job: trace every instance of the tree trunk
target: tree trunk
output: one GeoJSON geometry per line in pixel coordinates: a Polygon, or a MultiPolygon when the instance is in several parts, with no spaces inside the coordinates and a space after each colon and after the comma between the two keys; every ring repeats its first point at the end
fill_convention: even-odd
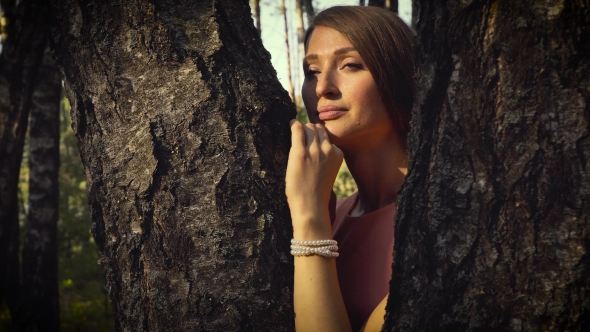
{"type": "Polygon", "coordinates": [[[18,298],[19,284],[18,242],[19,238],[17,190],[20,167],[30,107],[34,80],[43,52],[46,41],[45,37],[44,16],[40,7],[43,0],[21,0],[17,5],[15,1],[2,1],[3,16],[8,20],[2,34],[7,36],[3,41],[0,59],[0,302],[5,299],[12,313],[15,313],[18,298]]]}
{"type": "MultiPolygon", "coordinates": [[[[305,27],[304,23],[303,14],[305,9],[303,3],[304,0],[296,0],[296,24],[298,40],[298,53],[296,66],[300,66],[305,56],[305,27]]],[[[304,111],[301,103],[302,99],[301,94],[294,99],[296,109],[298,113],[298,118],[300,117],[299,114],[304,111]]],[[[296,74],[295,77],[297,78],[296,83],[297,87],[301,86],[300,75],[296,74]]],[[[298,73],[297,69],[295,72],[298,73]]]]}
{"type": "Polygon", "coordinates": [[[285,0],[282,0],[281,5],[282,3],[282,12],[284,20],[284,26],[286,51],[287,65],[287,71],[288,91],[291,98],[295,103],[296,99],[293,84],[293,79],[291,68],[290,48],[289,39],[287,13],[285,4],[285,0]]]}
{"type": "Polygon", "coordinates": [[[86,171],[94,235],[108,280],[107,287],[114,311],[117,330],[187,331],[292,330],[294,321],[292,303],[293,266],[289,251],[289,241],[292,235],[288,208],[284,195],[284,176],[290,144],[289,119],[295,117],[293,105],[279,83],[250,16],[247,1],[146,1],[123,2],[52,0],[50,13],[56,56],[65,76],[66,93],[72,104],[73,125],[86,171]]]}
{"type": "Polygon", "coordinates": [[[398,4],[398,0],[369,0],[368,3],[369,6],[374,6],[383,8],[388,9],[396,13],[398,13],[398,9],[399,5],[398,4]]]}
{"type": "Polygon", "coordinates": [[[30,119],[29,180],[29,200],[28,227],[23,249],[22,276],[22,287],[18,318],[20,331],[60,331],[59,313],[57,237],[57,228],[59,201],[58,181],[59,159],[59,111],[61,96],[61,76],[52,55],[47,45],[36,80],[30,119]]]}
{"type": "Polygon", "coordinates": [[[309,26],[315,17],[315,11],[313,5],[312,0],[302,0],[303,2],[304,8],[306,15],[308,23],[308,27],[309,26]]]}
{"type": "Polygon", "coordinates": [[[260,14],[261,16],[260,7],[260,1],[258,0],[254,0],[255,18],[255,26],[257,30],[259,35],[261,35],[261,19],[260,14]]]}
{"type": "Polygon", "coordinates": [[[424,0],[415,3],[418,36],[416,65],[417,85],[410,148],[411,152],[410,169],[400,198],[396,227],[395,259],[385,327],[389,331],[590,331],[590,123],[590,48],[590,1],[434,1],[424,0]]]}

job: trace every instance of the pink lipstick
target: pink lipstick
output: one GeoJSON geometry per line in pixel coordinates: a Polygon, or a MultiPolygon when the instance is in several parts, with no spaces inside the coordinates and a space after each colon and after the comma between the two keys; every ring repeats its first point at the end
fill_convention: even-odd
{"type": "Polygon", "coordinates": [[[332,120],[337,118],[344,114],[344,113],[348,111],[344,108],[339,107],[331,105],[328,105],[324,106],[318,107],[318,115],[319,119],[323,121],[332,120]]]}

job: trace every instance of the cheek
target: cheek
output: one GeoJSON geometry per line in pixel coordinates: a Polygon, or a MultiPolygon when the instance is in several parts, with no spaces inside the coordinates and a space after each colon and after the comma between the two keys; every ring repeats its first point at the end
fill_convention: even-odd
{"type": "Polygon", "coordinates": [[[318,99],[315,93],[315,87],[310,84],[303,84],[301,91],[301,95],[309,118],[311,122],[315,123],[318,121],[317,112],[318,99]]]}

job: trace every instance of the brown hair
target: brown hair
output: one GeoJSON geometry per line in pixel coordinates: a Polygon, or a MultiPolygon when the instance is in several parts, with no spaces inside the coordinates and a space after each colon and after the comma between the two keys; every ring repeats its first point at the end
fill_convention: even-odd
{"type": "Polygon", "coordinates": [[[306,54],[309,39],[316,26],[323,26],[331,28],[343,34],[351,43],[359,53],[373,77],[380,91],[382,100],[385,105],[404,146],[407,146],[407,138],[410,128],[411,113],[414,89],[413,74],[414,59],[412,49],[413,30],[393,12],[382,8],[367,6],[335,6],[322,11],[314,19],[305,36],[305,48],[306,54]]]}

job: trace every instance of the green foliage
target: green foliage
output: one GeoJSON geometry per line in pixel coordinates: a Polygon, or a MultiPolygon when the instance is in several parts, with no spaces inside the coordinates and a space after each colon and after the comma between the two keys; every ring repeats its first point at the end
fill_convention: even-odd
{"type": "MultiPolygon", "coordinates": [[[[113,315],[105,288],[106,282],[104,274],[97,263],[98,257],[96,246],[90,232],[91,222],[87,200],[86,185],[84,171],[78,151],[76,138],[71,128],[70,107],[67,99],[63,98],[60,107],[60,160],[59,183],[60,199],[58,229],[58,257],[60,305],[60,316],[62,331],[114,331],[113,315]]],[[[28,158],[28,136],[24,148],[19,178],[19,208],[20,242],[21,253],[26,227],[26,215],[28,211],[28,181],[29,177],[28,158]]],[[[11,316],[6,304],[2,303],[0,310],[0,331],[10,330],[11,316]]]]}
{"type": "Polygon", "coordinates": [[[63,98],[60,110],[61,135],[60,142],[60,171],[59,176],[60,198],[58,231],[59,247],[59,282],[62,329],[66,331],[88,330],[93,331],[112,331],[114,327],[113,316],[105,287],[106,281],[104,274],[97,263],[98,257],[96,246],[90,232],[91,222],[87,201],[86,184],[83,166],[78,151],[76,138],[71,128],[70,107],[67,99],[63,98]]]}
{"type": "Polygon", "coordinates": [[[304,106],[300,106],[297,110],[297,112],[296,119],[302,123],[306,125],[309,121],[308,117],[307,112],[304,106]]]}
{"type": "Polygon", "coordinates": [[[338,199],[346,198],[358,190],[355,182],[345,162],[344,161],[339,171],[333,187],[333,189],[338,199]]]}

